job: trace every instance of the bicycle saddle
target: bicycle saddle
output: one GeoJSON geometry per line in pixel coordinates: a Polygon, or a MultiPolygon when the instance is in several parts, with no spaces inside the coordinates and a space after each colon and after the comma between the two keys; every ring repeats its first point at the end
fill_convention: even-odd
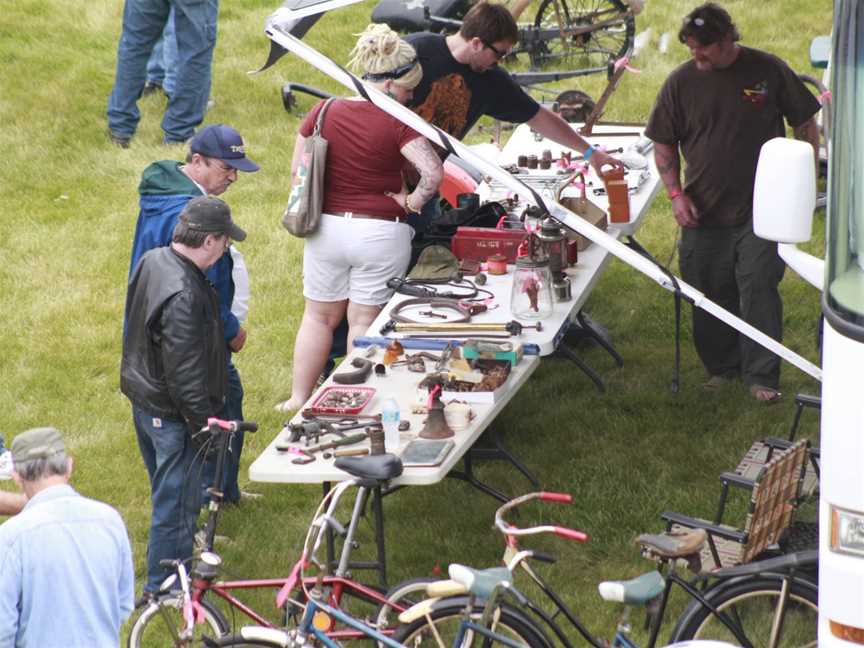
{"type": "Polygon", "coordinates": [[[665,582],[661,574],[656,571],[652,571],[630,580],[624,581],[609,581],[601,582],[598,586],[598,590],[602,598],[607,601],[623,603],[633,605],[644,605],[658,596],[665,589],[665,582]]]}
{"type": "Polygon", "coordinates": [[[335,460],[334,466],[357,478],[379,481],[385,481],[401,475],[403,471],[402,461],[395,455],[388,453],[387,454],[356,457],[340,457],[335,460]]]}
{"type": "Polygon", "coordinates": [[[415,604],[398,615],[400,623],[407,624],[430,614],[441,597],[458,596],[470,593],[482,599],[488,599],[497,585],[504,583],[510,584],[512,580],[512,573],[505,567],[500,567],[483,570],[476,570],[472,568],[454,563],[449,566],[448,571],[451,580],[438,581],[428,584],[426,590],[430,598],[415,604]]]}
{"type": "Polygon", "coordinates": [[[683,558],[698,554],[707,539],[707,534],[704,528],[678,532],[667,532],[663,534],[642,534],[637,537],[636,542],[642,548],[643,552],[647,552],[655,557],[664,558],[683,558]]]}
{"type": "Polygon", "coordinates": [[[479,570],[463,565],[452,563],[447,570],[451,579],[462,585],[472,594],[482,599],[488,599],[497,585],[504,583],[508,585],[512,583],[512,573],[505,567],[496,567],[483,570],[479,570]]]}

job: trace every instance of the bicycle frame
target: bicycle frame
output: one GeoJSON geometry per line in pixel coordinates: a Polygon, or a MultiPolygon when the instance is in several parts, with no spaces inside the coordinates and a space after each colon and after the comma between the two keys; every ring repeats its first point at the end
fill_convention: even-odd
{"type": "MultiPolygon", "coordinates": [[[[664,576],[665,584],[646,648],[654,648],[663,622],[672,587],[677,584],[693,599],[709,610],[735,637],[744,648],[753,648],[739,626],[726,614],[720,612],[708,599],[713,587],[727,586],[758,575],[779,577],[788,583],[795,580],[796,561],[790,560],[789,567],[784,567],[783,558],[763,562],[764,570],[756,563],[723,571],[717,574],[718,582],[707,588],[701,590],[677,574],[672,563],[669,572],[664,576]]],[[[576,615],[547,583],[528,565],[527,558],[543,556],[530,551],[518,550],[517,536],[551,532],[564,537],[579,539],[580,532],[553,526],[540,526],[527,529],[517,529],[503,520],[503,513],[525,502],[536,498],[568,504],[573,500],[569,495],[554,493],[532,493],[512,500],[498,509],[495,518],[495,526],[505,534],[507,545],[504,555],[504,561],[513,572],[517,566],[522,568],[556,608],[584,638],[596,648],[605,648],[607,643],[591,634],[576,615]]],[[[550,629],[566,648],[574,647],[554,618],[528,598],[526,607],[550,629]]],[[[623,648],[639,648],[622,628],[624,624],[620,623],[611,645],[623,648]]]]}
{"type": "MultiPolygon", "coordinates": [[[[406,607],[399,603],[389,602],[385,594],[377,589],[357,582],[347,576],[350,555],[365,496],[368,490],[365,486],[359,486],[347,531],[335,520],[335,512],[342,494],[357,482],[347,481],[339,484],[323,499],[305,543],[308,547],[314,531],[318,531],[311,552],[305,550],[287,577],[222,581],[217,579],[216,567],[222,562],[214,554],[211,569],[197,570],[202,563],[198,562],[187,580],[185,567],[182,563],[174,565],[176,572],[170,579],[180,578],[184,599],[184,627],[169,631],[191,634],[193,625],[205,622],[201,616],[185,613],[187,607],[194,610],[209,592],[229,606],[232,611],[238,611],[257,625],[273,630],[284,627],[273,622],[235,595],[240,591],[268,589],[278,591],[276,608],[285,608],[285,622],[294,610],[302,610],[312,598],[309,594],[310,589],[316,592],[326,590],[329,609],[338,609],[345,597],[353,597],[377,608],[387,604],[400,613],[406,607]],[[345,536],[339,563],[335,574],[321,574],[317,576],[301,577],[302,568],[308,563],[307,556],[314,556],[327,532],[334,528],[345,536]],[[298,601],[295,597],[299,589],[303,592],[298,601]]],[[[367,637],[364,633],[356,629],[336,627],[336,615],[331,615],[331,621],[325,632],[335,640],[347,640],[367,637]]],[[[207,536],[214,534],[221,494],[213,489],[207,536]]],[[[390,629],[381,629],[382,634],[389,636],[394,631],[390,629]]]]}
{"type": "MultiPolygon", "coordinates": [[[[352,628],[361,636],[375,641],[389,648],[406,648],[390,637],[345,613],[310,596],[301,622],[296,631],[296,636],[291,638],[290,644],[286,639],[285,645],[308,646],[307,637],[312,637],[328,648],[341,648],[332,634],[315,627],[315,617],[317,612],[322,612],[343,624],[352,628]]],[[[466,632],[471,631],[491,641],[498,642],[510,648],[526,648],[522,644],[492,631],[481,623],[477,623],[466,617],[461,622],[453,643],[453,648],[460,646],[466,632]]],[[[264,633],[259,634],[261,628],[245,627],[241,631],[241,635],[246,639],[268,638],[264,633]]]]}
{"type": "MultiPolygon", "coordinates": [[[[219,581],[205,584],[193,583],[193,600],[200,600],[207,592],[211,593],[223,601],[233,609],[242,613],[255,624],[274,629],[281,627],[269,620],[237,597],[231,592],[258,589],[282,590],[289,581],[289,577],[276,579],[258,579],[227,581],[219,581]]],[[[356,596],[374,604],[383,605],[388,603],[386,596],[376,589],[358,583],[346,577],[336,575],[323,577],[323,586],[331,590],[327,601],[337,609],[346,593],[356,596]]],[[[347,630],[333,630],[332,625],[327,634],[335,639],[346,640],[364,638],[364,634],[347,630]]],[[[303,579],[306,586],[316,585],[316,577],[308,577],[303,579]]],[[[395,603],[393,608],[400,612],[405,608],[395,603]]],[[[391,629],[383,629],[385,635],[393,634],[391,629]]],[[[286,600],[287,606],[292,604],[291,600],[286,600]]]]}

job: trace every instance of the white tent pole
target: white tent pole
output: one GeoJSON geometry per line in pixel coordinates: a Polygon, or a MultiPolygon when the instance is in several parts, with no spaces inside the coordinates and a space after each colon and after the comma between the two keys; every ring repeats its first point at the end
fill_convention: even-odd
{"type": "MultiPolygon", "coordinates": [[[[530,202],[536,202],[535,193],[517,178],[494,163],[478,155],[462,143],[429,123],[412,111],[356,77],[310,46],[283,30],[273,19],[265,26],[265,31],[272,40],[356,93],[358,83],[362,86],[370,101],[386,112],[424,135],[434,143],[445,141],[456,154],[480,171],[508,187],[530,202]]],[[[653,279],[667,290],[674,291],[675,287],[669,277],[658,266],[603,231],[595,227],[552,200],[543,200],[551,216],[608,251],[626,263],[653,279]]],[[[821,381],[821,369],[817,366],[705,297],[702,293],[681,280],[676,279],[681,293],[697,307],[701,308],[813,377],[821,381]]],[[[272,18],[280,17],[278,11],[272,18]]]]}

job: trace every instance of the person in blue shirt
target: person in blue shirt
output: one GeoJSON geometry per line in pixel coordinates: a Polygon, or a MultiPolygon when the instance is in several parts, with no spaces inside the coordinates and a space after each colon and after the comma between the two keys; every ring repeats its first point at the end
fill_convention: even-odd
{"type": "Polygon", "coordinates": [[[119,646],[121,626],[133,609],[134,576],[131,549],[124,523],[116,510],[104,503],[82,497],[69,484],[73,463],[67,453],[60,433],[55,428],[35,428],[19,434],[12,442],[13,478],[25,495],[27,502],[22,512],[0,526],[0,646],[12,648],[106,648],[119,646]]]}
{"type": "MultiPolygon", "coordinates": [[[[228,125],[214,124],[201,129],[190,142],[190,151],[184,164],[174,160],[166,160],[153,163],[144,170],[139,186],[140,208],[133,242],[129,272],[130,278],[142,255],[149,250],[170,245],[179,214],[191,199],[203,195],[220,196],[238,179],[239,172],[257,172],[260,167],[246,156],[244,142],[238,131],[228,125]]],[[[236,284],[242,279],[235,274],[246,267],[236,265],[229,250],[206,273],[218,294],[220,314],[229,351],[235,353],[242,349],[246,340],[246,331],[232,311],[236,284]]],[[[238,484],[239,464],[244,440],[242,431],[232,436],[222,489],[226,503],[238,503],[242,494],[238,484]]],[[[226,420],[242,420],[243,389],[239,374],[228,353],[229,392],[225,410],[218,415],[226,420]]],[[[205,469],[204,488],[212,485],[214,467],[210,461],[205,469]]]]}

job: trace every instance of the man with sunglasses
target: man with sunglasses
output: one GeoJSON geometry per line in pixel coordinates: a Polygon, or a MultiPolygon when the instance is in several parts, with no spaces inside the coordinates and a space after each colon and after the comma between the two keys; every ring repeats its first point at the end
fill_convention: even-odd
{"type": "MultiPolygon", "coordinates": [[[[685,19],[677,37],[689,48],[692,59],[675,69],[660,90],[645,133],[655,142],[655,159],[677,222],[681,227],[680,268],[682,277],[706,296],[778,341],[782,339],[782,303],[778,289],[785,267],[773,243],[755,237],[752,228],[753,187],[760,148],[769,139],[786,136],[784,120],[792,127],[795,138],[811,143],[818,154],[818,131],[814,118],[820,104],[786,64],[774,55],[737,44],[741,37],[728,12],[711,1],[694,9],[685,19]],[[687,162],[683,187],[680,178],[680,156],[687,162]]],[[[709,377],[704,389],[715,392],[740,375],[755,400],[768,403],[779,400],[780,358],[700,309],[693,309],[694,344],[709,377]]]]}
{"type": "MultiPolygon", "coordinates": [[[[259,170],[259,166],[246,156],[244,142],[238,131],[228,125],[216,124],[201,129],[192,139],[185,163],[169,160],[155,162],[144,170],[139,187],[140,209],[133,242],[129,272],[130,278],[142,254],[154,248],[168,246],[179,214],[190,200],[198,196],[220,196],[237,180],[240,172],[251,173],[259,170]]],[[[237,315],[245,315],[248,298],[248,277],[243,259],[236,247],[232,245],[207,272],[207,277],[216,289],[228,353],[229,392],[225,410],[219,413],[223,419],[242,420],[243,389],[239,374],[231,359],[231,353],[239,352],[245,344],[246,334],[237,315]]],[[[233,434],[222,487],[226,502],[238,503],[241,495],[238,483],[239,464],[243,443],[243,432],[233,434]]],[[[212,485],[213,465],[207,465],[203,480],[204,489],[212,485]]]]}
{"type": "Polygon", "coordinates": [[[620,168],[621,163],[600,150],[595,150],[559,115],[541,106],[520,87],[498,63],[508,55],[518,40],[518,26],[506,6],[485,1],[476,3],[465,17],[458,33],[447,36],[429,33],[410,34],[405,39],[415,48],[423,70],[422,81],[415,90],[411,106],[418,114],[455,137],[462,139],[481,116],[488,115],[499,120],[516,123],[527,123],[536,131],[561,145],[579,152],[597,170],[606,163],[620,168]]]}

